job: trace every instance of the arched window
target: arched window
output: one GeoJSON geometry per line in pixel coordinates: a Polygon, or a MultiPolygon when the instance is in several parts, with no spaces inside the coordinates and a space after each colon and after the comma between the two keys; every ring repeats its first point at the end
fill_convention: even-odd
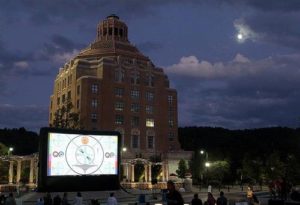
{"type": "Polygon", "coordinates": [[[133,129],[131,132],[131,148],[134,149],[139,149],[140,147],[140,131],[137,129],[133,129]]]}
{"type": "Polygon", "coordinates": [[[120,68],[115,69],[115,82],[124,82],[125,76],[125,70],[119,67],[120,68]]]}
{"type": "Polygon", "coordinates": [[[131,82],[132,84],[136,84],[136,85],[140,84],[140,73],[136,70],[135,70],[131,72],[131,82]]]}
{"type": "Polygon", "coordinates": [[[150,73],[148,73],[147,75],[146,73],[145,85],[148,86],[153,87],[154,85],[154,75],[150,73]]]}

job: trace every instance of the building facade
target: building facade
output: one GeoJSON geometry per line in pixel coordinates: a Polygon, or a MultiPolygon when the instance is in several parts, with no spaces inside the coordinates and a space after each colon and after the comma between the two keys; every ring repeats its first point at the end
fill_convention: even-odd
{"type": "Polygon", "coordinates": [[[84,49],[75,57],[65,64],[60,70],[55,80],[53,94],[50,98],[49,121],[51,127],[55,124],[57,119],[58,111],[69,106],[68,112],[78,115],[77,122],[67,122],[69,126],[89,130],[115,130],[120,132],[122,136],[122,147],[127,149],[121,154],[124,161],[137,158],[149,159],[150,156],[159,155],[166,162],[170,153],[178,153],[180,146],[178,140],[177,91],[169,87],[169,80],[163,69],[155,66],[148,57],[142,54],[128,39],[128,29],[126,24],[120,20],[118,16],[114,15],[110,15],[98,25],[96,38],[94,42],[84,49]]]}

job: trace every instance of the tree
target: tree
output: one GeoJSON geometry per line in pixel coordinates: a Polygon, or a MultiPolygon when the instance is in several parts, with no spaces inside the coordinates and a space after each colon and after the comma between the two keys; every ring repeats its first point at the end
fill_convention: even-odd
{"type": "Polygon", "coordinates": [[[144,163],[143,165],[142,161],[137,161],[134,167],[134,178],[135,182],[139,182],[142,181],[142,180],[144,176],[144,170],[145,172],[144,163]]]}
{"type": "Polygon", "coordinates": [[[204,164],[203,156],[202,158],[198,149],[197,149],[192,157],[191,161],[189,161],[189,167],[190,167],[193,180],[193,182],[198,183],[200,183],[201,175],[200,175],[203,170],[203,162],[204,164]]]}
{"type": "Polygon", "coordinates": [[[50,125],[51,127],[60,128],[81,129],[79,122],[79,114],[73,111],[73,107],[74,107],[70,99],[65,103],[63,104],[61,108],[60,108],[54,113],[54,117],[53,124],[50,125]]]}
{"type": "MultiPolygon", "coordinates": [[[[2,160],[0,160],[0,183],[7,183],[8,166],[8,162],[6,162],[2,160]]],[[[0,142],[0,155],[7,155],[8,151],[9,148],[4,144],[0,142]]]]}
{"type": "Polygon", "coordinates": [[[254,183],[262,181],[263,172],[262,169],[262,160],[259,158],[255,158],[249,154],[246,154],[243,160],[242,165],[243,166],[242,170],[245,176],[243,179],[245,183],[254,183]]]}
{"type": "Polygon", "coordinates": [[[186,163],[184,159],[181,159],[178,164],[178,170],[177,168],[176,172],[179,178],[183,179],[184,177],[185,179],[185,175],[187,172],[187,167],[186,163]]]}
{"type": "Polygon", "coordinates": [[[152,181],[157,180],[157,176],[158,177],[162,170],[162,166],[160,164],[156,164],[159,163],[163,160],[161,160],[161,155],[153,155],[148,159],[154,164],[151,167],[152,179],[151,179],[152,181]]]}
{"type": "Polygon", "coordinates": [[[220,187],[223,183],[225,176],[229,174],[230,169],[229,168],[229,163],[226,161],[217,161],[210,163],[210,165],[208,172],[209,170],[208,174],[211,181],[212,180],[216,182],[219,186],[220,187]]]}
{"type": "Polygon", "coordinates": [[[6,155],[8,153],[8,149],[9,149],[6,145],[0,142],[0,155],[6,155]]]}

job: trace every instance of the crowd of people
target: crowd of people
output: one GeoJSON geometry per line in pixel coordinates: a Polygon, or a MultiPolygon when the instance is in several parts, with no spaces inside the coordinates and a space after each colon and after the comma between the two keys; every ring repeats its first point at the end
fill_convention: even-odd
{"type": "MultiPolygon", "coordinates": [[[[174,182],[170,181],[168,181],[167,184],[167,189],[168,191],[166,197],[166,201],[168,205],[183,205],[184,203],[184,201],[181,195],[181,193],[176,190],[174,182]]],[[[220,195],[216,200],[211,192],[208,192],[207,199],[204,203],[204,205],[227,205],[227,198],[224,196],[224,192],[222,191],[221,190],[220,195]]],[[[199,197],[197,193],[195,193],[193,198],[191,202],[190,201],[191,205],[203,205],[203,203],[202,201],[199,197]]]]}
{"type": "MultiPolygon", "coordinates": [[[[58,193],[53,199],[50,193],[46,193],[46,195],[45,196],[38,199],[36,205],[100,205],[99,201],[96,199],[91,199],[89,202],[85,203],[83,198],[81,192],[77,192],[77,193],[73,200],[69,200],[67,191],[66,193],[65,191],[62,198],[58,193]]],[[[114,195],[114,193],[110,193],[110,194],[107,200],[107,205],[116,205],[118,204],[117,200],[114,195]]],[[[7,205],[16,205],[14,204],[4,204],[7,205]]]]}
{"type": "Polygon", "coordinates": [[[279,199],[286,200],[288,196],[288,195],[291,191],[292,185],[285,180],[284,178],[279,178],[281,179],[274,180],[269,183],[269,191],[270,189],[271,198],[275,199],[279,199]]]}

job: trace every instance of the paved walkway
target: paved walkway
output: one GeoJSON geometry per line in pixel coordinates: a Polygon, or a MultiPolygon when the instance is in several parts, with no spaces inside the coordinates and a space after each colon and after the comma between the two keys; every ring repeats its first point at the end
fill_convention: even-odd
{"type": "MultiPolygon", "coordinates": [[[[160,190],[144,190],[131,189],[127,190],[123,190],[113,191],[118,201],[118,204],[123,205],[133,204],[138,201],[140,194],[144,194],[146,198],[146,202],[150,202],[150,204],[161,203],[161,197],[160,190]],[[153,196],[157,196],[156,200],[153,196]]],[[[228,189],[221,189],[225,194],[228,199],[230,205],[234,205],[236,201],[242,201],[246,199],[245,191],[246,187],[242,190],[239,186],[235,186],[228,189]]],[[[91,199],[96,199],[100,201],[100,205],[104,205],[111,191],[93,191],[89,192],[81,192],[84,199],[84,205],[90,205],[91,199]]],[[[32,205],[36,204],[37,199],[44,196],[46,193],[31,192],[24,194],[20,197],[18,201],[18,205],[32,205]]],[[[202,188],[200,191],[199,187],[193,186],[192,191],[190,192],[183,192],[182,194],[185,202],[190,203],[193,197],[194,193],[198,193],[202,201],[206,201],[207,197],[207,189],[202,188]]],[[[257,195],[262,205],[267,205],[269,194],[266,187],[263,187],[263,189],[255,192],[257,195]]],[[[76,194],[75,192],[68,192],[68,197],[71,204],[76,194]]],[[[212,192],[216,199],[219,195],[219,190],[213,187],[212,192]]],[[[62,197],[63,193],[61,192],[54,192],[56,193],[51,193],[52,197],[59,195],[62,197]]]]}

